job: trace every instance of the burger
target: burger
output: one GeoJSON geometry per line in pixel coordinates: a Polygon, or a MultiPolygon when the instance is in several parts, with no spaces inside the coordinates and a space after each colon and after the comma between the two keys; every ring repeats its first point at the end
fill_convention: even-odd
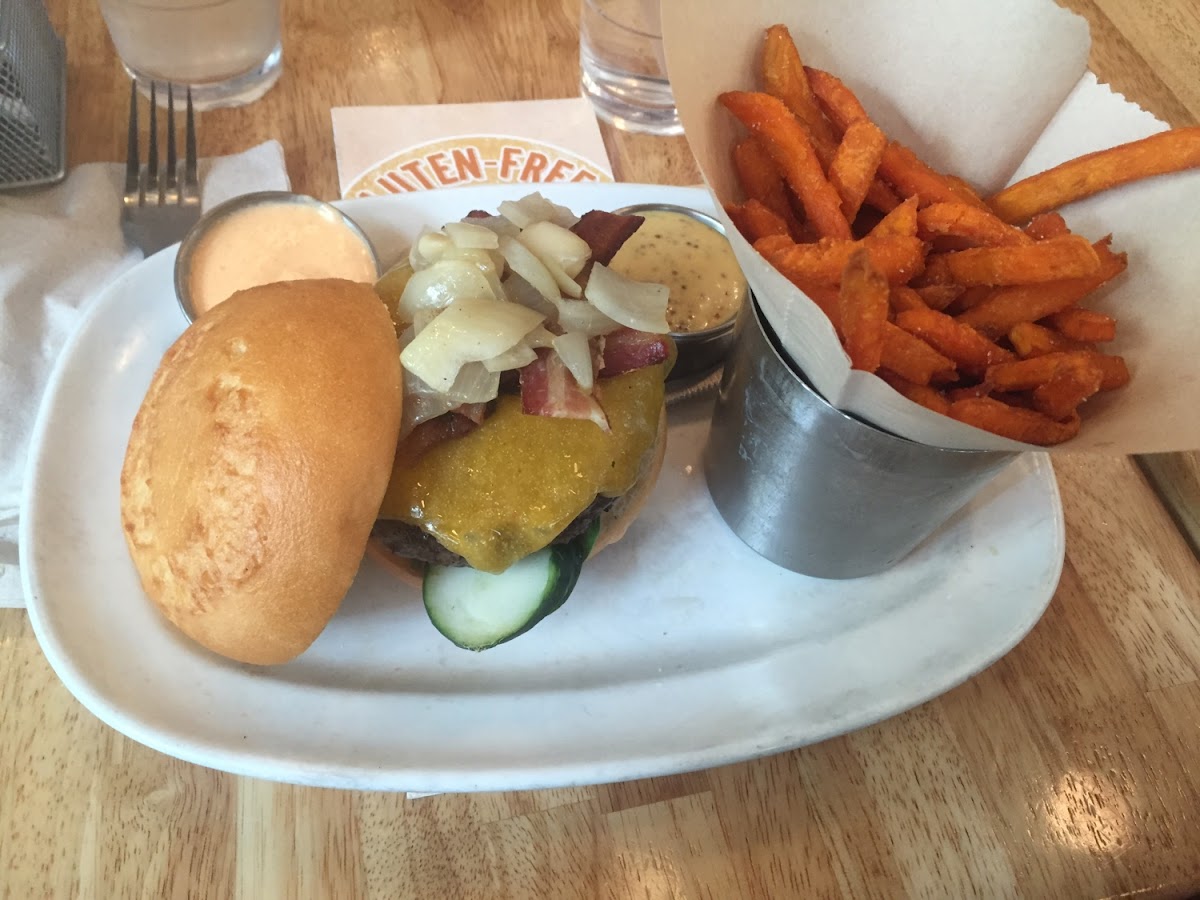
{"type": "Polygon", "coordinates": [[[462,648],[484,649],[522,634],[567,600],[587,558],[622,536],[655,482],[665,449],[664,380],[674,355],[665,320],[665,288],[623,280],[605,265],[641,220],[596,212],[580,218],[535,195],[421,234],[405,264],[373,287],[337,280],[287,282],[243,290],[199,317],[165,354],[135,419],[121,475],[121,516],[126,542],[146,593],[176,628],[215,653],[252,664],[280,664],[304,652],[332,618],[355,576],[365,548],[407,581],[421,581],[425,607],[435,627],[462,648]]]}
{"type": "Polygon", "coordinates": [[[643,219],[593,210],[581,218],[535,194],[501,206],[496,216],[481,211],[418,237],[407,262],[378,284],[399,331],[405,380],[405,412],[392,474],[371,536],[370,553],[406,581],[422,583],[425,606],[434,625],[457,645],[483,650],[523,633],[561,606],[570,594],[587,558],[622,537],[654,486],[665,452],[664,380],[675,355],[666,320],[667,288],[627,280],[606,266],[643,219]]]}

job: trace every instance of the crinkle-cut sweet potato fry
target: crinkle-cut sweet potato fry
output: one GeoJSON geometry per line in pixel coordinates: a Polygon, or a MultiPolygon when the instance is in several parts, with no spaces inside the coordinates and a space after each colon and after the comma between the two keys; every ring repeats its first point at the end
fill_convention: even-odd
{"type": "Polygon", "coordinates": [[[890,288],[887,279],[872,266],[868,249],[860,245],[851,255],[841,277],[839,295],[841,330],[845,350],[850,359],[852,368],[874,373],[879,367],[882,354],[883,328],[887,321],[890,288]]]}
{"type": "Polygon", "coordinates": [[[1095,275],[1102,266],[1097,253],[1085,238],[1074,234],[1016,246],[983,247],[929,256],[924,278],[930,283],[952,283],[964,286],[997,286],[1037,284],[1075,278],[1085,278],[1095,275]]]}
{"type": "Polygon", "coordinates": [[[953,361],[933,348],[928,343],[887,321],[883,329],[883,345],[881,359],[881,368],[886,368],[915,384],[924,385],[950,383],[957,377],[957,369],[953,361]]]}
{"type": "Polygon", "coordinates": [[[1115,318],[1093,310],[1072,306],[1051,315],[1047,318],[1055,329],[1067,338],[1081,342],[1100,343],[1115,340],[1117,323],[1115,318]]]}
{"type": "Polygon", "coordinates": [[[733,154],[734,169],[746,198],[760,201],[786,222],[790,235],[798,237],[802,229],[789,200],[787,187],[782,175],[767,151],[757,139],[751,135],[736,143],[733,154]]]}
{"type": "Polygon", "coordinates": [[[959,400],[951,403],[950,416],[965,423],[1004,437],[1040,446],[1049,446],[1065,442],[1079,433],[1081,423],[1077,413],[1061,423],[1037,411],[1009,405],[992,397],[979,397],[959,400]]]}
{"type": "Polygon", "coordinates": [[[1033,217],[1023,230],[1028,235],[1035,240],[1044,240],[1048,238],[1060,236],[1070,233],[1070,230],[1061,214],[1055,211],[1038,214],[1033,217]]]}
{"type": "Polygon", "coordinates": [[[881,368],[875,373],[897,392],[916,403],[942,415],[949,415],[950,403],[943,393],[937,389],[924,384],[917,384],[887,369],[881,368]]]}
{"type": "Polygon", "coordinates": [[[897,236],[916,237],[918,227],[918,205],[919,201],[917,197],[910,197],[886,214],[870,232],[871,236],[880,237],[890,235],[897,236]]]}
{"type": "Polygon", "coordinates": [[[1022,231],[1002,221],[988,210],[965,203],[938,202],[925,207],[918,212],[918,236],[928,241],[940,236],[951,236],[960,238],[973,247],[1017,246],[1032,243],[1033,239],[1022,231]]]}
{"type": "Polygon", "coordinates": [[[927,342],[936,350],[953,361],[960,370],[968,374],[982,375],[990,366],[1013,359],[1011,352],[999,346],[970,327],[949,316],[931,309],[921,310],[910,310],[897,315],[895,321],[897,326],[927,342]]]}
{"type": "Polygon", "coordinates": [[[757,199],[751,199],[739,204],[726,204],[724,209],[740,233],[751,243],[769,236],[778,236],[791,237],[787,223],[771,209],[757,199]]]}
{"type": "Polygon", "coordinates": [[[872,266],[882,274],[890,284],[904,284],[920,272],[923,265],[925,244],[915,237],[870,235],[858,241],[823,238],[815,243],[787,243],[775,236],[755,242],[754,248],[784,275],[803,289],[808,285],[837,285],[852,253],[860,246],[868,250],[872,266]]]}
{"type": "Polygon", "coordinates": [[[810,223],[822,237],[851,238],[850,226],[841,210],[841,200],[826,177],[807,132],[781,100],[766,93],[733,91],[720,94],[719,101],[762,142],[800,202],[810,223]]]}
{"type": "Polygon", "coordinates": [[[1159,175],[1200,167],[1200,125],[1166,131],[1145,138],[1081,156],[1010,185],[989,198],[988,203],[1000,218],[1011,223],[1025,222],[1035,215],[1127,183],[1159,175]]]}
{"type": "Polygon", "coordinates": [[[829,181],[842,199],[842,211],[848,221],[854,221],[874,180],[887,140],[878,127],[868,119],[861,119],[850,124],[845,131],[828,168],[829,181]]]}
{"type": "Polygon", "coordinates": [[[1053,419],[1060,421],[1074,414],[1082,403],[1100,390],[1103,379],[1102,370],[1086,356],[1065,359],[1048,381],[1034,389],[1032,397],[1034,408],[1053,419]]]}
{"type": "Polygon", "coordinates": [[[1036,321],[1075,304],[1088,294],[1124,271],[1127,265],[1126,254],[1113,252],[1109,248],[1111,236],[1094,243],[1092,247],[1100,261],[1100,269],[1093,275],[1086,278],[1069,279],[1037,285],[1025,285],[1002,288],[991,292],[987,298],[961,314],[958,320],[995,339],[1007,333],[1018,323],[1036,321]]]}
{"type": "Polygon", "coordinates": [[[762,83],[766,92],[781,99],[796,117],[802,122],[816,141],[820,141],[828,145],[836,144],[837,138],[831,126],[819,108],[810,86],[800,55],[787,27],[777,23],[766,30],[762,52],[762,83]]]}

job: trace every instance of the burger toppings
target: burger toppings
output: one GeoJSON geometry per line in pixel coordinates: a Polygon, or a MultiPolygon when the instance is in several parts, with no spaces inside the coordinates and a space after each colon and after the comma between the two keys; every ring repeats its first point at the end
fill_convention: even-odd
{"type": "Polygon", "coordinates": [[[409,252],[410,273],[395,303],[395,318],[403,324],[401,361],[406,375],[404,437],[420,424],[466,405],[491,403],[501,394],[505,372],[516,372],[525,414],[586,420],[607,431],[608,415],[596,395],[597,379],[666,361],[671,353],[666,319],[667,287],[633,281],[609,269],[606,264],[643,219],[592,211],[581,219],[537,194],[499,204],[499,215],[475,214],[421,234],[409,252]]]}

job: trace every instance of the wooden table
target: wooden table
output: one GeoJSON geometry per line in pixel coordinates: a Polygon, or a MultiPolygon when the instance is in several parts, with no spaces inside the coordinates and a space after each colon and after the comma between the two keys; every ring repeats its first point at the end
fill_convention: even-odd
{"type": "MultiPolygon", "coordinates": [[[[1068,455],[1055,460],[1066,513],[1068,548],[1061,584],[1044,618],[1023,643],[990,669],[939,699],[874,727],[800,751],[699,773],[593,788],[430,798],[298,788],[234,777],[173,760],[136,744],[101,724],[66,692],[42,657],[23,611],[0,611],[0,897],[274,897],[483,898],[504,897],[753,898],[905,896],[1180,897],[1200,890],[1200,621],[1200,566],[1131,459],[1068,455]]],[[[286,77],[252,108],[204,114],[199,125],[202,154],[234,152],[271,136],[282,140],[295,189],[330,198],[337,194],[329,109],[333,105],[480,101],[573,95],[577,84],[577,3],[533,0],[496,4],[435,0],[414,4],[366,0],[286,0],[286,77]]],[[[1126,95],[1178,127],[1200,121],[1200,9],[1193,0],[1068,0],[1093,25],[1093,69],[1126,95]]],[[[126,86],[93,0],[49,0],[53,18],[69,44],[70,162],[123,159],[126,86]]],[[[684,142],[606,134],[619,179],[692,184],[698,173],[684,142]]]]}

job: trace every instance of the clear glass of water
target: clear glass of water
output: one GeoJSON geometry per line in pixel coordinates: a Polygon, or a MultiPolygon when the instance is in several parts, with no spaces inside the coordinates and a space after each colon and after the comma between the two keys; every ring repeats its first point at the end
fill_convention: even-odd
{"type": "Polygon", "coordinates": [[[99,0],[100,8],[120,58],[132,78],[191,86],[194,106],[199,109],[241,105],[260,98],[279,78],[282,63],[280,0],[99,0]]]}
{"type": "Polygon", "coordinates": [[[601,119],[622,130],[660,135],[679,135],[682,130],[667,76],[661,30],[658,0],[583,0],[580,29],[582,85],[601,119]]]}

